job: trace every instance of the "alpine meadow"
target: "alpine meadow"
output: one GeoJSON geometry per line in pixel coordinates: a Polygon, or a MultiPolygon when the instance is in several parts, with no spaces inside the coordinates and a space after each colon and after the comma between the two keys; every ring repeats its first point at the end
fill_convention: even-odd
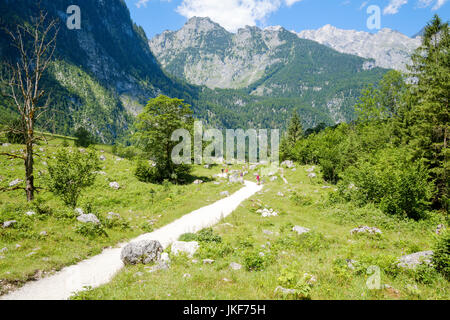
{"type": "Polygon", "coordinates": [[[449,3],[445,1],[386,1],[376,4],[353,0],[338,4],[328,0],[327,14],[319,15],[314,1],[260,0],[237,1],[177,0],[171,1],[119,0],[0,0],[0,300],[177,300],[170,311],[166,305],[151,305],[174,318],[266,316],[279,317],[273,311],[279,300],[291,300],[281,308],[302,308],[308,300],[450,300],[450,233],[449,228],[450,186],[450,52],[449,3]],[[198,300],[233,301],[223,304],[201,304],[198,300]],[[255,302],[241,307],[239,300],[255,302]],[[373,29],[366,20],[381,24],[373,29]]]}

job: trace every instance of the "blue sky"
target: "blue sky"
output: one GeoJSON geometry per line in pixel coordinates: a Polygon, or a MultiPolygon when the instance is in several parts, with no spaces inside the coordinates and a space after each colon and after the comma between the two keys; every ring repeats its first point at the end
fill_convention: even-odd
{"type": "Polygon", "coordinates": [[[377,32],[375,29],[368,30],[367,21],[371,15],[367,13],[367,8],[373,4],[380,8],[380,16],[381,28],[390,28],[411,36],[416,33],[437,13],[445,20],[450,20],[450,0],[125,0],[130,10],[132,18],[136,23],[144,28],[149,38],[166,30],[178,30],[191,16],[208,16],[223,26],[228,30],[234,32],[240,27],[247,25],[256,25],[262,27],[274,25],[280,25],[289,30],[301,31],[307,29],[316,29],[328,24],[344,29],[354,29],[360,31],[377,32]]]}

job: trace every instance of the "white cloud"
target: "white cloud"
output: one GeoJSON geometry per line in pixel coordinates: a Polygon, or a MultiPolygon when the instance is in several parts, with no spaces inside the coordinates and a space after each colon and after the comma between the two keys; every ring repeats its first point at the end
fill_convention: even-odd
{"type": "Polygon", "coordinates": [[[291,6],[296,3],[301,1],[303,0],[285,0],[286,5],[290,7],[291,6]]]}
{"type": "Polygon", "coordinates": [[[368,2],[369,1],[364,1],[359,8],[359,10],[361,10],[367,6],[368,2]]]}
{"type": "Polygon", "coordinates": [[[383,13],[384,14],[397,14],[402,6],[408,3],[408,0],[390,0],[389,5],[384,8],[383,13]]]}
{"type": "MultiPolygon", "coordinates": [[[[137,8],[146,7],[147,3],[151,0],[139,0],[136,2],[136,6],[137,8]]],[[[167,2],[171,2],[171,0],[161,0],[159,1],[167,2]]]]}
{"type": "Polygon", "coordinates": [[[436,0],[438,1],[432,0],[419,0],[418,5],[419,8],[424,8],[429,7],[434,1],[435,3],[435,4],[432,8],[432,10],[437,10],[445,4],[448,0],[436,0]]]}
{"type": "Polygon", "coordinates": [[[229,31],[236,32],[238,29],[247,25],[254,26],[259,22],[263,22],[270,14],[278,10],[283,5],[290,6],[303,0],[183,0],[181,4],[176,8],[177,12],[188,19],[195,16],[200,17],[208,17],[222,26],[229,31]]]}

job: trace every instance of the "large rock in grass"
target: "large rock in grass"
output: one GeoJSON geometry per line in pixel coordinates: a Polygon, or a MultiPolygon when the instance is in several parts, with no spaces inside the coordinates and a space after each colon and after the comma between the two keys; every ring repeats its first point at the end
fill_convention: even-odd
{"type": "Polygon", "coordinates": [[[77,220],[80,222],[85,223],[89,223],[100,224],[100,222],[96,215],[95,215],[91,213],[89,214],[82,214],[77,217],[77,220]]]}
{"type": "Polygon", "coordinates": [[[402,256],[399,260],[398,266],[402,268],[409,269],[413,269],[417,266],[423,263],[429,265],[431,264],[432,258],[434,252],[432,251],[421,251],[423,252],[419,252],[408,255],[402,256]]]}
{"type": "Polygon", "coordinates": [[[370,234],[374,235],[378,234],[382,234],[381,230],[375,227],[362,226],[358,226],[360,227],[355,228],[350,231],[352,235],[355,234],[367,233],[370,234]]]}
{"type": "Polygon", "coordinates": [[[281,166],[284,166],[290,169],[291,168],[293,168],[295,166],[293,161],[289,160],[285,160],[287,161],[283,161],[281,164],[281,166]]]}
{"type": "Polygon", "coordinates": [[[3,223],[3,228],[9,228],[16,224],[18,222],[15,220],[10,220],[12,221],[7,221],[3,223]]]}
{"type": "Polygon", "coordinates": [[[199,245],[197,241],[186,242],[182,241],[176,241],[172,244],[171,251],[173,254],[177,255],[180,253],[185,253],[189,256],[188,257],[192,258],[195,253],[198,249],[199,245]]]}
{"type": "Polygon", "coordinates": [[[22,182],[24,181],[20,179],[15,179],[17,180],[12,181],[9,183],[9,187],[13,187],[21,183],[22,182]]]}
{"type": "Polygon", "coordinates": [[[110,188],[117,190],[120,189],[120,186],[118,182],[112,182],[110,183],[109,184],[110,188]]]}
{"type": "Polygon", "coordinates": [[[292,229],[292,231],[296,232],[299,235],[310,232],[310,229],[299,226],[294,226],[292,229]]]}
{"type": "Polygon", "coordinates": [[[128,243],[122,250],[121,255],[121,259],[125,265],[148,264],[159,261],[161,257],[161,253],[163,252],[163,248],[159,241],[155,240],[143,240],[143,241],[128,243]]]}

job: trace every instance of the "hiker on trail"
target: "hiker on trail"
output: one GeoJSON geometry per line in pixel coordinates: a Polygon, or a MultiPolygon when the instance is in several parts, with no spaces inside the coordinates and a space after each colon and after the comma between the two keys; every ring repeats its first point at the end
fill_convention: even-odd
{"type": "Polygon", "coordinates": [[[222,177],[224,174],[224,169],[222,167],[221,172],[222,170],[222,177]]]}
{"type": "Polygon", "coordinates": [[[259,173],[256,177],[257,183],[259,186],[260,184],[260,178],[259,173]]]}

